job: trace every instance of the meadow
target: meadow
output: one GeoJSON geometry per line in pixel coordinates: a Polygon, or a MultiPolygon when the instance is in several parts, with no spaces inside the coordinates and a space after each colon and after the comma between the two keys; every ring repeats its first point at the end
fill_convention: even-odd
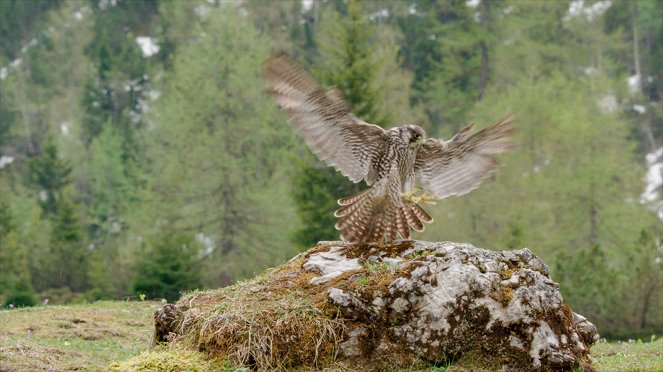
{"type": "MultiPolygon", "coordinates": [[[[0,311],[0,371],[52,370],[57,371],[82,370],[95,371],[108,369],[114,361],[122,361],[140,355],[149,349],[152,330],[152,314],[163,303],[154,301],[101,301],[90,304],[63,306],[44,305],[35,307],[0,311]]],[[[663,338],[652,335],[649,339],[617,341],[600,340],[592,349],[592,357],[596,371],[663,371],[663,338]]],[[[168,350],[162,347],[141,356],[143,358],[150,357],[158,368],[176,371],[185,363],[200,370],[214,369],[214,366],[233,370],[233,367],[222,361],[210,362],[178,350],[168,350]]],[[[465,370],[452,364],[443,369],[447,371],[461,371],[465,370]]],[[[430,368],[439,371],[441,367],[430,368]]]]}

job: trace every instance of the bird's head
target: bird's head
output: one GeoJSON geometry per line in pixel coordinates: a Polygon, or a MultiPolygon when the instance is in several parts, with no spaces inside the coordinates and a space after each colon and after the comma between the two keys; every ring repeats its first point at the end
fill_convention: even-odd
{"type": "Polygon", "coordinates": [[[416,125],[405,125],[402,134],[402,139],[412,147],[415,148],[419,146],[426,138],[426,134],[424,130],[420,127],[416,125]]]}

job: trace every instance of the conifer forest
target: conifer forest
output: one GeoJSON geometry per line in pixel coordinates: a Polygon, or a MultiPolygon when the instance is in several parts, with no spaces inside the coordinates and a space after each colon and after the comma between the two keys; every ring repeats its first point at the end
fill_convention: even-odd
{"type": "Polygon", "coordinates": [[[263,62],[275,53],[286,52],[325,86],[339,88],[359,118],[385,127],[418,124],[432,137],[447,139],[472,121],[482,128],[512,111],[518,147],[501,158],[500,170],[469,195],[447,198],[425,208],[436,220],[414,239],[463,242],[494,250],[529,249],[548,264],[567,304],[594,322],[604,337],[630,337],[663,333],[663,1],[653,0],[0,0],[0,302],[3,307],[55,303],[82,303],[105,299],[148,298],[178,300],[181,291],[225,286],[276,266],[321,240],[338,240],[333,213],[337,199],[363,189],[317,160],[264,89],[263,62]]]}

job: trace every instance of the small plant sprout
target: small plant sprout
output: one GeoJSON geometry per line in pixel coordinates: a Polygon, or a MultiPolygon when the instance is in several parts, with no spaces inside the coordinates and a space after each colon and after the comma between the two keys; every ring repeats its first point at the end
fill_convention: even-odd
{"type": "Polygon", "coordinates": [[[369,279],[368,277],[364,276],[358,278],[357,283],[358,286],[363,287],[368,285],[370,280],[369,279]]]}
{"type": "Polygon", "coordinates": [[[145,301],[146,297],[146,295],[144,294],[140,294],[139,297],[141,301],[145,301]]]}

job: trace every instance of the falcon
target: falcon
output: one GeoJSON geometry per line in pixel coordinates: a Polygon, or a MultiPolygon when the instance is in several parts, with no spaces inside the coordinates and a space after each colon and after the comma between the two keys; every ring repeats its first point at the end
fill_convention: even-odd
{"type": "Polygon", "coordinates": [[[425,131],[417,125],[403,125],[386,130],[376,125],[368,123],[355,116],[339,90],[334,88],[326,91],[305,71],[285,55],[276,55],[264,63],[264,72],[270,94],[289,115],[296,131],[321,161],[334,168],[355,183],[365,181],[369,188],[357,194],[337,200],[340,207],[333,215],[341,218],[335,226],[341,233],[341,239],[350,242],[391,241],[399,239],[410,239],[411,230],[424,231],[424,223],[431,223],[434,219],[419,205],[454,195],[463,195],[478,187],[481,181],[494,172],[499,163],[496,155],[513,148],[512,138],[515,131],[510,114],[484,129],[473,134],[473,123],[447,141],[426,137],[425,131]],[[414,186],[418,177],[426,185],[426,190],[414,186]]]}

